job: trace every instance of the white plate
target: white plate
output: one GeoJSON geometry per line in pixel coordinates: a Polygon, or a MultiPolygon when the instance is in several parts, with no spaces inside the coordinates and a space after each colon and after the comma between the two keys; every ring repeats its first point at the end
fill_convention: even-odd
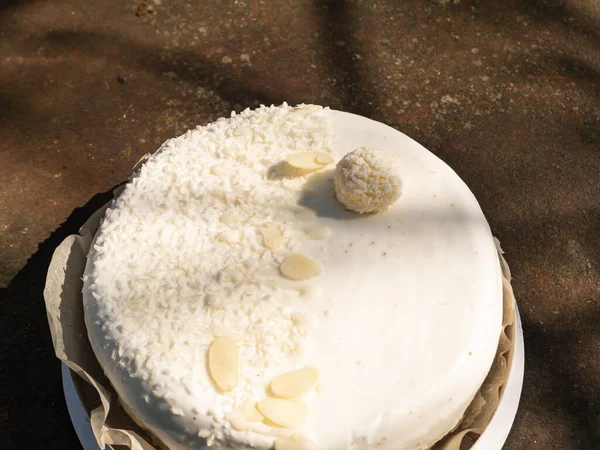
{"type": "MultiPolygon", "coordinates": [[[[516,336],[515,351],[511,368],[503,396],[487,428],[477,441],[471,450],[501,450],[511,429],[518,407],[522,388],[524,372],[524,343],[522,325],[518,310],[515,306],[516,316],[516,336]]],[[[71,373],[67,366],[63,364],[62,369],[63,387],[68,410],[76,432],[84,450],[100,450],[93,435],[89,419],[75,390],[71,373]]]]}
{"type": "MultiPolygon", "coordinates": [[[[99,447],[93,434],[91,426],[90,420],[75,389],[72,377],[72,373],[67,366],[63,362],[62,367],[62,373],[63,389],[70,417],[80,442],[84,450],[99,450],[99,447]]],[[[105,450],[109,450],[107,446],[105,450]]]]}
{"type": "Polygon", "coordinates": [[[501,450],[507,438],[515,418],[518,408],[522,389],[524,373],[524,341],[522,325],[520,315],[517,307],[515,304],[515,314],[516,338],[514,355],[511,367],[503,395],[495,412],[488,426],[484,432],[475,443],[471,450],[501,450]]]}

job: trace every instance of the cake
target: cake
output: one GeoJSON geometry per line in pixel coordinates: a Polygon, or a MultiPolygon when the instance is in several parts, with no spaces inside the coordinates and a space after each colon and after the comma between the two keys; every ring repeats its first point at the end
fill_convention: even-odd
{"type": "Polygon", "coordinates": [[[312,105],[284,106],[242,111],[168,141],[138,169],[106,213],[87,257],[83,291],[85,320],[92,349],[128,414],[166,449],[243,449],[400,450],[429,448],[456,427],[490,369],[497,348],[502,322],[502,281],[497,251],[487,222],[472,192],[448,166],[414,141],[391,128],[362,117],[312,105]],[[387,200],[364,200],[379,189],[387,200]]]}

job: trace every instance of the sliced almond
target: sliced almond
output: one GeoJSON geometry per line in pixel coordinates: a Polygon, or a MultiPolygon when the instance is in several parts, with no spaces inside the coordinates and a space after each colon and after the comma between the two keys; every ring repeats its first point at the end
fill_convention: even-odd
{"type": "Polygon", "coordinates": [[[312,224],[305,227],[305,232],[308,238],[312,240],[324,240],[328,239],[331,235],[331,228],[327,226],[323,225],[316,224],[312,224]]]}
{"type": "Polygon", "coordinates": [[[314,152],[304,152],[298,153],[291,154],[287,156],[287,161],[289,165],[298,169],[314,171],[324,168],[324,164],[317,162],[317,157],[321,154],[314,152]]]}
{"type": "Polygon", "coordinates": [[[218,271],[215,278],[219,283],[223,283],[230,282],[238,283],[242,281],[243,277],[242,273],[240,273],[240,267],[235,267],[228,266],[218,271]]]}
{"type": "Polygon", "coordinates": [[[295,211],[294,213],[297,219],[302,221],[306,221],[315,219],[317,216],[314,210],[308,208],[302,207],[298,207],[295,211]]]}
{"type": "Polygon", "coordinates": [[[322,269],[320,265],[317,261],[313,260],[302,254],[294,254],[290,256],[281,264],[280,269],[283,275],[288,278],[294,280],[306,280],[321,275],[322,269]]]}
{"type": "Polygon", "coordinates": [[[293,428],[303,423],[308,417],[308,409],[305,404],[297,400],[270,398],[266,398],[257,404],[259,411],[270,421],[280,426],[288,428],[293,428]]]}
{"type": "Polygon", "coordinates": [[[321,291],[321,289],[311,284],[304,284],[304,285],[300,287],[298,291],[302,298],[303,298],[308,301],[309,301],[315,298],[321,291]]]}
{"type": "Polygon", "coordinates": [[[247,401],[244,405],[242,410],[245,418],[250,422],[260,422],[264,420],[263,414],[259,411],[257,407],[257,403],[253,401],[247,401]]]}
{"type": "Polygon", "coordinates": [[[313,316],[303,312],[295,312],[291,317],[294,324],[298,329],[303,330],[307,330],[314,327],[316,319],[313,316]]]}
{"type": "Polygon", "coordinates": [[[223,242],[229,244],[234,244],[240,241],[241,237],[241,235],[239,231],[233,230],[227,230],[221,232],[217,234],[217,239],[219,242],[223,242]]]}
{"type": "Polygon", "coordinates": [[[238,382],[239,360],[239,352],[235,340],[226,336],[222,336],[214,339],[209,349],[208,356],[209,370],[212,377],[215,382],[220,389],[225,392],[230,392],[237,386],[238,382]]]}
{"type": "Polygon", "coordinates": [[[283,236],[278,226],[272,223],[267,223],[261,228],[261,232],[263,236],[263,242],[266,247],[272,249],[277,249],[282,246],[283,240],[283,236]]]}
{"type": "Polygon", "coordinates": [[[296,106],[293,111],[296,112],[315,112],[323,109],[323,107],[318,105],[310,104],[304,104],[304,103],[296,106]]]}
{"type": "Polygon", "coordinates": [[[285,205],[281,207],[282,217],[287,218],[291,215],[295,219],[302,221],[307,221],[315,219],[316,215],[315,211],[309,208],[297,205],[285,205]]]}
{"type": "Polygon", "coordinates": [[[315,444],[310,440],[306,438],[294,438],[292,439],[280,439],[276,440],[274,446],[275,450],[316,450],[315,444]]]}
{"type": "Polygon", "coordinates": [[[326,154],[322,153],[318,153],[315,160],[318,164],[324,165],[328,165],[334,162],[334,159],[330,156],[326,154]]]}
{"type": "Polygon", "coordinates": [[[270,383],[271,392],[276,396],[282,398],[295,398],[304,395],[315,387],[319,381],[320,375],[319,371],[313,367],[303,367],[305,368],[290,371],[274,378],[270,383]]]}
{"type": "Polygon", "coordinates": [[[244,431],[249,430],[250,426],[244,414],[241,410],[237,409],[227,414],[227,419],[231,425],[232,428],[238,431],[244,431]]]}

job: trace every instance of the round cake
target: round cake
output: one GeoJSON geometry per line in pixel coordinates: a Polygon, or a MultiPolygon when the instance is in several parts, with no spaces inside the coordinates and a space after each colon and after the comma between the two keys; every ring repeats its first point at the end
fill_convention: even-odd
{"type": "Polygon", "coordinates": [[[498,343],[502,321],[502,288],[500,263],[488,223],[471,191],[446,164],[414,141],[390,127],[359,116],[310,105],[284,106],[242,111],[168,141],[136,171],[106,213],[87,258],[83,294],[86,325],[93,351],[129,415],[168,449],[244,449],[397,450],[430,448],[459,423],[490,369],[498,343]],[[384,206],[357,212],[339,202],[334,185],[337,163],[343,159],[344,186],[352,181],[352,195],[372,185],[391,193],[384,206]],[[361,169],[360,177],[347,177],[361,169]],[[385,187],[393,179],[393,192],[385,187]]]}

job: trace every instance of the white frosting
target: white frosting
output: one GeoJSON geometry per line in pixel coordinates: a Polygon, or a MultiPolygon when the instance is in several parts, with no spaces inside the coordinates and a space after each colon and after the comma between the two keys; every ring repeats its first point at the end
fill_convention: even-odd
{"type": "Polygon", "coordinates": [[[381,150],[363,147],[346,154],[336,165],[334,177],[334,185],[337,198],[345,206],[349,209],[361,213],[376,213],[385,211],[399,199],[401,193],[402,183],[399,171],[394,160],[381,150]]]}
{"type": "Polygon", "coordinates": [[[172,450],[201,448],[205,443],[216,449],[271,448],[275,437],[300,432],[312,439],[320,449],[345,450],[428,448],[456,424],[489,370],[498,341],[502,315],[500,269],[489,227],[473,195],[453,171],[418,144],[393,129],[361,117],[311,106],[296,109],[285,106],[237,114],[167,142],[140,170],[106,214],[89,256],[84,279],[85,316],[92,348],[130,414],[172,450]],[[360,216],[344,211],[334,197],[331,168],[309,175],[288,177],[280,170],[287,154],[308,151],[330,154],[337,160],[358,146],[376,147],[398,157],[403,165],[404,194],[384,215],[360,216]],[[309,406],[310,417],[300,430],[288,430],[255,423],[251,432],[234,431],[225,417],[248,400],[261,400],[272,377],[307,364],[319,368],[324,386],[301,399],[309,406]],[[220,334],[236,338],[240,352],[240,381],[233,393],[218,394],[206,370],[206,351],[214,337],[220,334]],[[323,275],[302,283],[284,279],[277,269],[286,256],[299,252],[321,262],[323,275]],[[264,247],[260,227],[274,222],[284,234],[283,247],[271,250],[264,247]]]}

